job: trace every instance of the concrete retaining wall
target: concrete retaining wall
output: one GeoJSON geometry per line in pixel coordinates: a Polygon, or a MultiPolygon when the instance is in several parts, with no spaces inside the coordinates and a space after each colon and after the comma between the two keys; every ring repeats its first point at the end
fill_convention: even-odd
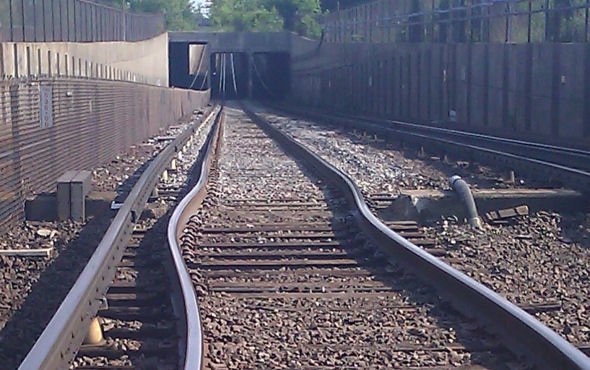
{"type": "Polygon", "coordinates": [[[466,44],[394,43],[380,44],[358,43],[323,43],[319,49],[310,53],[317,41],[293,41],[293,98],[302,103],[345,112],[366,114],[480,132],[552,143],[568,144],[590,149],[590,46],[585,44],[492,44],[478,43],[466,44]]]}
{"type": "Polygon", "coordinates": [[[158,133],[183,116],[208,104],[210,93],[166,88],[122,82],[62,78],[37,81],[0,81],[0,228],[23,219],[24,200],[28,195],[55,190],[56,179],[67,170],[78,169],[91,169],[126,151],[130,146],[158,133]]]}
{"type": "Polygon", "coordinates": [[[107,42],[85,43],[58,42],[52,43],[0,43],[0,78],[6,79],[15,78],[25,78],[43,76],[53,77],[58,76],[77,77],[138,82],[160,86],[168,86],[168,34],[164,34],[149,40],[137,42],[107,42]]]}

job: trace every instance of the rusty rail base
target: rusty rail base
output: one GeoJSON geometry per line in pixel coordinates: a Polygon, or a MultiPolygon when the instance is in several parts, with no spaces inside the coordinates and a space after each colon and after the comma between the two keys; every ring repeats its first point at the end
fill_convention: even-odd
{"type": "Polygon", "coordinates": [[[178,314],[185,319],[186,326],[182,328],[186,338],[183,344],[181,363],[184,363],[183,369],[188,370],[200,369],[203,351],[202,328],[196,293],[182,254],[180,246],[180,237],[195,209],[199,208],[206,195],[206,188],[213,159],[220,149],[223,130],[224,113],[221,109],[216,117],[216,121],[204,146],[205,150],[201,150],[202,155],[198,162],[200,166],[197,183],[189,193],[183,198],[174,211],[169,222],[167,230],[168,246],[174,264],[176,276],[172,277],[179,283],[174,285],[181,289],[176,293],[182,296],[183,307],[178,307],[178,314]]]}
{"type": "Polygon", "coordinates": [[[67,369],[84,339],[91,320],[95,317],[101,304],[101,299],[106,293],[116,273],[116,267],[120,262],[127,245],[131,238],[135,224],[140,217],[146,203],[159,180],[160,176],[174,157],[196,131],[198,127],[214,117],[217,110],[213,110],[204,120],[192,124],[179,135],[151,162],[134,187],[103,237],[97,248],[57,311],[19,367],[20,370],[46,370],[67,369]]]}
{"type": "Polygon", "coordinates": [[[498,294],[416,246],[387,227],[370,211],[359,189],[350,177],[292,138],[244,107],[245,112],[255,122],[272,138],[278,142],[288,153],[304,161],[304,165],[318,175],[338,188],[355,211],[355,216],[361,227],[391,256],[402,263],[417,276],[433,287],[458,310],[468,317],[472,317],[486,326],[491,332],[496,333],[509,348],[540,368],[547,369],[590,369],[590,359],[570,343],[527,313],[498,294]]]}
{"type": "Polygon", "coordinates": [[[571,148],[564,148],[538,143],[534,143],[479,134],[461,133],[459,131],[383,119],[352,116],[345,116],[338,114],[309,110],[304,111],[293,107],[280,105],[272,108],[306,118],[321,121],[328,124],[375,133],[398,142],[403,141],[420,146],[428,146],[430,150],[446,153],[454,153],[461,156],[517,170],[539,180],[544,181],[551,179],[562,183],[585,193],[590,186],[590,172],[569,165],[585,163],[590,152],[571,148]],[[502,150],[501,146],[521,146],[519,151],[512,153],[502,150]],[[560,151],[568,158],[553,163],[551,157],[560,155],[560,151]],[[496,143],[491,146],[483,143],[467,143],[465,137],[484,142],[496,143]],[[534,157],[526,153],[527,146],[531,152],[537,152],[534,157]]]}

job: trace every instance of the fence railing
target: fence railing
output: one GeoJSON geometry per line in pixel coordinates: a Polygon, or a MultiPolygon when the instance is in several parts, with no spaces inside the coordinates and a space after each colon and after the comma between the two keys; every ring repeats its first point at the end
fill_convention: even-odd
{"type": "Polygon", "coordinates": [[[0,0],[0,41],[25,42],[42,42],[61,41],[82,42],[105,41],[136,41],[143,40],[156,36],[165,30],[163,14],[138,14],[84,0],[0,0]]]}
{"type": "Polygon", "coordinates": [[[328,42],[352,42],[356,41],[375,42],[497,42],[523,43],[552,41],[557,42],[588,42],[590,35],[589,25],[590,11],[590,0],[395,0],[380,0],[336,12],[326,16],[323,23],[328,42]]]}

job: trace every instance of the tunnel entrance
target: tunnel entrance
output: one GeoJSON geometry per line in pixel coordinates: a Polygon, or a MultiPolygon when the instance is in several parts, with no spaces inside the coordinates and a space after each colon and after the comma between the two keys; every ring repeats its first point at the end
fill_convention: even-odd
{"type": "Polygon", "coordinates": [[[211,97],[214,99],[226,100],[237,99],[244,99],[248,97],[249,84],[248,73],[249,69],[248,56],[246,53],[232,52],[234,53],[225,52],[220,53],[214,53],[210,55],[211,77],[211,97]]]}
{"type": "Polygon", "coordinates": [[[214,44],[198,40],[189,42],[169,42],[169,76],[170,86],[196,90],[211,90],[211,99],[228,100],[250,98],[264,100],[276,100],[284,98],[290,91],[291,79],[290,62],[290,54],[286,52],[250,52],[246,50],[234,51],[225,51],[214,44]]]}
{"type": "Polygon", "coordinates": [[[284,98],[289,92],[291,80],[290,55],[287,53],[254,53],[252,57],[252,98],[256,99],[271,100],[276,100],[284,98]]]}
{"type": "Polygon", "coordinates": [[[210,88],[209,79],[209,62],[207,57],[209,52],[209,45],[203,42],[179,43],[169,43],[169,76],[170,86],[188,89],[202,90],[206,90],[210,88]]]}

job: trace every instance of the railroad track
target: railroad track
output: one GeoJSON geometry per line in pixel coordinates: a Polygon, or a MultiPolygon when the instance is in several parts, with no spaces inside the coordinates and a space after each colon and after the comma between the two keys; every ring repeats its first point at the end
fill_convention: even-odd
{"type": "MultiPolygon", "coordinates": [[[[177,337],[172,336],[161,342],[173,355],[138,355],[149,366],[174,366],[185,369],[216,368],[304,367],[309,368],[376,367],[445,368],[451,366],[497,367],[506,364],[525,368],[532,364],[547,368],[589,368],[588,358],[517,307],[428,254],[376,219],[369,211],[360,192],[345,175],[252,114],[231,110],[222,136],[213,130],[197,164],[198,182],[173,213],[168,228],[170,281],[176,290],[171,304],[175,315],[160,315],[166,327],[177,326],[177,337]]],[[[99,247],[105,264],[90,263],[95,279],[72,289],[79,301],[69,306],[64,303],[21,367],[22,369],[64,368],[77,351],[98,308],[94,300],[106,293],[112,278],[107,278],[97,290],[100,275],[120,264],[138,218],[139,207],[124,206],[114,223],[119,226],[118,232],[108,234],[99,247]]],[[[169,164],[173,148],[154,161],[150,181],[141,179],[129,198],[142,194],[143,204],[155,182],[158,175],[169,164]]],[[[413,223],[400,223],[388,225],[407,237],[416,237],[413,223]]],[[[136,368],[134,363],[104,364],[102,368],[136,368]]],[[[178,149],[189,139],[185,136],[172,147],[178,149]]],[[[128,253],[128,265],[135,266],[133,253],[128,253]]]]}
{"type": "MultiPolygon", "coordinates": [[[[451,217],[453,210],[444,210],[446,218],[422,216],[418,234],[414,232],[403,235],[418,246],[489,287],[537,318],[585,353],[590,355],[589,318],[586,308],[589,304],[588,292],[588,241],[577,231],[586,229],[583,203],[578,205],[580,214],[567,212],[560,214],[545,210],[489,223],[480,231],[461,223],[461,217],[451,217]]],[[[496,185],[504,185],[502,180],[495,184],[486,179],[499,178],[500,174],[486,168],[484,177],[479,166],[469,166],[470,170],[454,161],[446,162],[428,159],[422,160],[411,159],[398,152],[400,148],[380,138],[368,137],[335,127],[319,127],[317,123],[269,113],[267,109],[259,108],[274,126],[282,130],[348,174],[362,190],[372,212],[384,222],[399,218],[405,208],[403,192],[414,187],[438,190],[448,188],[448,177],[459,171],[471,182],[485,187],[488,194],[498,192],[496,185]],[[446,174],[424,165],[434,163],[446,174]],[[388,193],[381,194],[386,188],[388,193]]],[[[520,193],[520,189],[511,189],[516,196],[520,193]]],[[[404,194],[418,193],[410,190],[404,194]]]]}
{"type": "Polygon", "coordinates": [[[182,324],[174,311],[173,298],[168,292],[172,283],[167,275],[166,266],[169,261],[166,250],[160,247],[166,243],[167,216],[159,219],[149,218],[137,224],[117,269],[114,281],[109,287],[105,297],[108,305],[99,311],[97,320],[103,331],[102,338],[98,332],[94,332],[95,337],[81,347],[76,356],[73,369],[87,370],[96,369],[155,369],[172,370],[178,368],[179,328],[182,324]]]}
{"type": "MultiPolygon", "coordinates": [[[[493,367],[496,361],[518,363],[507,349],[530,353],[526,361],[550,368],[558,363],[560,367],[582,368],[588,363],[586,357],[524,312],[475,282],[450,268],[394,233],[371,215],[354,185],[339,172],[250,113],[249,117],[264,128],[264,133],[239,112],[233,112],[227,123],[223,155],[199,190],[192,190],[199,196],[183,212],[184,223],[178,225],[180,244],[199,296],[203,366],[207,368],[391,366],[454,366],[479,362],[493,367]],[[420,278],[435,286],[471,317],[478,310],[476,323],[437,300],[435,292],[402,269],[413,263],[420,278]],[[480,329],[486,318],[496,322],[501,317],[511,322],[498,343],[480,329]],[[293,162],[271,142],[271,137],[298,160],[293,162]],[[535,345],[527,350],[512,340],[517,337],[535,345]],[[450,327],[458,329],[452,335],[446,330],[450,327]],[[452,345],[459,337],[466,342],[452,345]],[[539,353],[549,356],[539,362],[539,353]],[[495,343],[486,347],[474,343],[495,343]],[[375,240],[383,249],[373,247],[375,240]],[[547,353],[538,349],[547,346],[547,353]]],[[[388,225],[409,237],[417,237],[415,225],[410,222],[388,225]]]]}
{"type": "Polygon", "coordinates": [[[186,269],[175,266],[179,261],[166,246],[170,209],[182,192],[195,163],[200,163],[205,153],[201,149],[202,144],[212,142],[221,118],[220,108],[212,111],[205,120],[191,124],[167,145],[145,170],[127,197],[93,255],[55,314],[18,369],[177,369],[185,363],[186,325],[187,320],[183,308],[188,305],[182,294],[182,282],[180,276],[186,269]]]}
{"type": "Polygon", "coordinates": [[[360,116],[343,115],[338,113],[309,110],[304,111],[293,107],[281,106],[279,109],[301,116],[369,132],[377,133],[383,138],[397,142],[408,142],[421,147],[427,147],[429,152],[442,153],[455,153],[461,156],[501,165],[509,169],[517,170],[521,173],[525,173],[532,178],[536,178],[545,181],[550,180],[559,185],[566,185],[586,192],[590,181],[590,151],[582,149],[561,146],[475,133],[407,122],[360,116]]]}
{"type": "MultiPolygon", "coordinates": [[[[290,158],[253,122],[239,111],[228,113],[223,151],[211,174],[204,207],[191,217],[181,237],[183,253],[199,292],[199,305],[202,316],[204,349],[202,369],[247,368],[379,367],[416,367],[485,364],[489,366],[512,361],[510,353],[485,334],[478,333],[479,326],[444,307],[432,290],[402,272],[397,264],[391,263],[372,244],[355,223],[345,199],[339,191],[303,170],[290,158]],[[421,292],[407,296],[406,291],[421,292]]],[[[412,225],[402,223],[394,225],[399,231],[411,229],[412,225]]]]}

